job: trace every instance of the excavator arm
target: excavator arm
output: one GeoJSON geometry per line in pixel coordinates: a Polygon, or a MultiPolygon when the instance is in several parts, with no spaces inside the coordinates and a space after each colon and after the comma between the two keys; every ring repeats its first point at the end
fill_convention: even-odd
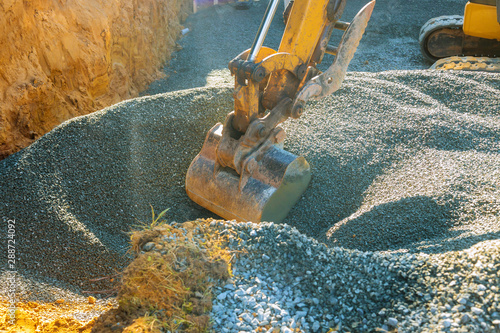
{"type": "Polygon", "coordinates": [[[287,119],[300,117],[308,100],[312,98],[318,99],[331,94],[339,88],[373,10],[375,0],[367,4],[350,23],[339,21],[347,0],[294,0],[279,48],[275,50],[262,45],[280,0],[270,0],[266,13],[251,48],[243,52],[229,63],[229,69],[235,78],[234,99],[234,111],[230,112],[223,124],[217,124],[208,132],[204,145],[189,167],[186,178],[186,190],[189,197],[197,203],[224,218],[255,222],[266,221],[280,222],[304,192],[311,178],[310,168],[306,160],[283,150],[285,131],[279,125],[287,119]],[[336,55],[333,63],[323,74],[316,68],[326,52],[336,55]],[[334,28],[345,31],[337,48],[327,45],[334,28]]]}

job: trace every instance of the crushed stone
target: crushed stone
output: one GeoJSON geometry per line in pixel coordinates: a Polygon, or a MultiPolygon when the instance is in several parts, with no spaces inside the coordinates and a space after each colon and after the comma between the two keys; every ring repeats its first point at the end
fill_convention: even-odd
{"type": "MultiPolygon", "coordinates": [[[[304,156],[312,166],[313,178],[309,187],[284,222],[328,245],[368,251],[443,252],[463,250],[483,240],[497,239],[500,226],[498,222],[500,157],[498,153],[500,135],[497,97],[500,89],[497,73],[454,73],[427,71],[390,71],[381,73],[349,73],[342,89],[335,95],[311,104],[299,120],[286,123],[287,137],[284,147],[293,153],[304,156]]],[[[2,218],[16,220],[17,270],[24,276],[39,282],[57,281],[70,286],[75,294],[82,290],[105,290],[111,287],[106,279],[95,282],[89,280],[113,275],[127,264],[128,232],[132,226],[151,221],[151,205],[158,211],[171,208],[165,216],[169,221],[183,221],[215,216],[190,201],[184,191],[184,176],[189,164],[199,150],[208,129],[218,121],[222,121],[232,106],[231,86],[220,88],[200,88],[129,100],[90,115],[73,119],[61,125],[24,150],[0,162],[0,196],[2,218]]],[[[44,291],[34,288],[26,297],[36,298],[44,291]]],[[[1,251],[2,260],[6,260],[6,251],[1,251]]]]}
{"type": "MultiPolygon", "coordinates": [[[[396,303],[369,314],[364,308],[362,314],[349,302],[344,313],[333,313],[331,319],[312,316],[308,327],[322,329],[325,320],[359,330],[371,320],[370,327],[397,328],[403,331],[416,331],[416,325],[434,331],[468,329],[485,332],[498,323],[498,276],[490,275],[489,265],[497,266],[499,253],[500,212],[500,75],[492,73],[454,73],[415,69],[428,68],[418,52],[418,29],[429,17],[425,8],[433,8],[431,17],[463,11],[463,2],[440,0],[408,4],[398,1],[379,2],[342,88],[333,96],[309,104],[301,119],[284,123],[287,131],[286,149],[307,159],[314,170],[311,184],[285,221],[290,227],[274,226],[294,235],[296,229],[304,243],[325,243],[327,258],[342,253],[352,255],[355,261],[345,263],[345,277],[365,265],[377,265],[375,258],[383,258],[393,267],[381,273],[380,280],[394,274],[399,280],[397,286],[413,278],[401,295],[394,292],[396,303]],[[409,258],[419,258],[428,268],[420,271],[400,263],[409,258]],[[406,297],[423,297],[412,307],[406,297]],[[432,277],[436,279],[418,282],[419,275],[432,277]],[[357,265],[355,259],[364,255],[367,261],[357,265]],[[469,261],[476,273],[469,274],[469,261]]],[[[87,299],[81,292],[107,290],[117,285],[110,279],[91,280],[114,275],[130,262],[128,232],[133,225],[151,222],[151,204],[158,212],[168,207],[167,220],[180,222],[216,216],[191,202],[184,191],[184,176],[189,164],[200,149],[207,131],[232,109],[232,84],[225,69],[229,60],[250,45],[256,29],[236,29],[229,17],[234,16],[240,21],[258,25],[263,7],[261,3],[249,11],[230,12],[231,7],[215,7],[190,19],[190,31],[179,44],[184,47],[173,61],[169,78],[154,85],[145,94],[162,93],[123,102],[90,115],[73,119],[59,126],[25,149],[0,162],[0,217],[4,226],[8,220],[16,220],[17,294],[23,300],[87,299]],[[242,46],[236,38],[222,48],[210,39],[211,34],[221,36],[233,30],[242,35],[242,46]],[[209,33],[197,35],[214,20],[221,21],[209,33]],[[216,48],[203,54],[201,41],[216,48]],[[219,53],[228,54],[222,59],[214,57],[219,53]],[[183,62],[188,53],[196,56],[183,62]],[[234,15],[249,15],[246,20],[234,15]]],[[[274,260],[275,253],[265,251],[260,255],[265,264],[259,268],[279,270],[284,281],[295,278],[298,272],[288,273],[284,257],[274,260]]],[[[358,296],[361,300],[369,298],[368,288],[374,288],[368,278],[358,296]]],[[[7,295],[6,271],[0,273],[0,295],[7,295]]],[[[0,260],[7,263],[6,236],[3,232],[0,260]]],[[[346,18],[352,17],[362,4],[353,0],[352,13],[346,9],[346,18]]],[[[281,309],[295,315],[302,310],[285,304],[281,309]]],[[[324,300],[311,294],[308,310],[318,300],[322,305],[324,300]]],[[[347,282],[331,292],[341,297],[347,282]]],[[[280,289],[281,280],[268,280],[280,289]]],[[[271,44],[280,40],[268,35],[271,44]]]]}

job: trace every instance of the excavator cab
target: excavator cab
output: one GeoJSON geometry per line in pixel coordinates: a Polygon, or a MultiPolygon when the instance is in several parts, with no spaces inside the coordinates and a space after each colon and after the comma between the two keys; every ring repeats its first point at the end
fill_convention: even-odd
{"type": "Polygon", "coordinates": [[[496,71],[500,71],[500,63],[497,58],[500,54],[500,0],[471,0],[466,4],[463,16],[454,15],[448,16],[442,16],[431,19],[422,26],[420,33],[419,40],[422,53],[426,59],[432,62],[437,62],[430,68],[439,69],[462,69],[496,71]]]}
{"type": "Polygon", "coordinates": [[[277,51],[262,45],[280,0],[270,0],[268,7],[251,48],[241,53],[229,63],[229,68],[235,79],[234,93],[234,110],[228,114],[223,124],[219,122],[209,131],[200,152],[191,163],[186,176],[186,192],[193,201],[226,219],[257,222],[264,221],[281,222],[305,190],[311,178],[310,167],[306,160],[282,149],[286,133],[280,124],[289,118],[298,118],[304,110],[307,100],[323,98],[340,88],[349,63],[353,56],[363,34],[374,7],[374,0],[367,4],[355,17],[351,23],[339,21],[347,0],[294,0],[279,47],[277,51]],[[322,74],[317,68],[326,52],[336,55],[333,64],[322,74]],[[328,45],[333,29],[344,30],[343,37],[337,47],[328,45]]]}

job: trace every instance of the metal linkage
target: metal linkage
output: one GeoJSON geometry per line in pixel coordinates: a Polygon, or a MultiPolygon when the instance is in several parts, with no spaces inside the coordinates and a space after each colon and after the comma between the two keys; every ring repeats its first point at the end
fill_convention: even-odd
{"type": "Polygon", "coordinates": [[[250,50],[249,56],[247,60],[251,62],[254,62],[262,46],[271,24],[277,9],[280,0],[271,0],[266,10],[266,12],[260,26],[257,34],[250,50]]]}

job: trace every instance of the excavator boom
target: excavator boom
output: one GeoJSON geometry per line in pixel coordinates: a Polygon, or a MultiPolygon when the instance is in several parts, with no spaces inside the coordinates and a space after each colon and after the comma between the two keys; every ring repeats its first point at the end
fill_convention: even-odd
{"type": "Polygon", "coordinates": [[[253,44],[229,63],[229,69],[235,78],[234,99],[234,110],[227,115],[224,124],[218,123],[208,132],[201,151],[191,163],[186,176],[186,192],[193,201],[226,219],[234,219],[240,221],[282,221],[306,189],[311,178],[310,167],[306,160],[283,149],[285,130],[279,126],[290,117],[299,118],[308,99],[318,99],[330,94],[339,88],[371,15],[375,1],[368,3],[350,23],[339,21],[347,0],[295,0],[288,16],[284,33],[278,51],[263,46],[264,39],[277,8],[278,0],[271,0],[253,44]],[[323,74],[316,68],[326,52],[337,54],[333,63],[323,74]],[[337,48],[327,44],[334,29],[345,30],[342,39],[337,48]]]}

